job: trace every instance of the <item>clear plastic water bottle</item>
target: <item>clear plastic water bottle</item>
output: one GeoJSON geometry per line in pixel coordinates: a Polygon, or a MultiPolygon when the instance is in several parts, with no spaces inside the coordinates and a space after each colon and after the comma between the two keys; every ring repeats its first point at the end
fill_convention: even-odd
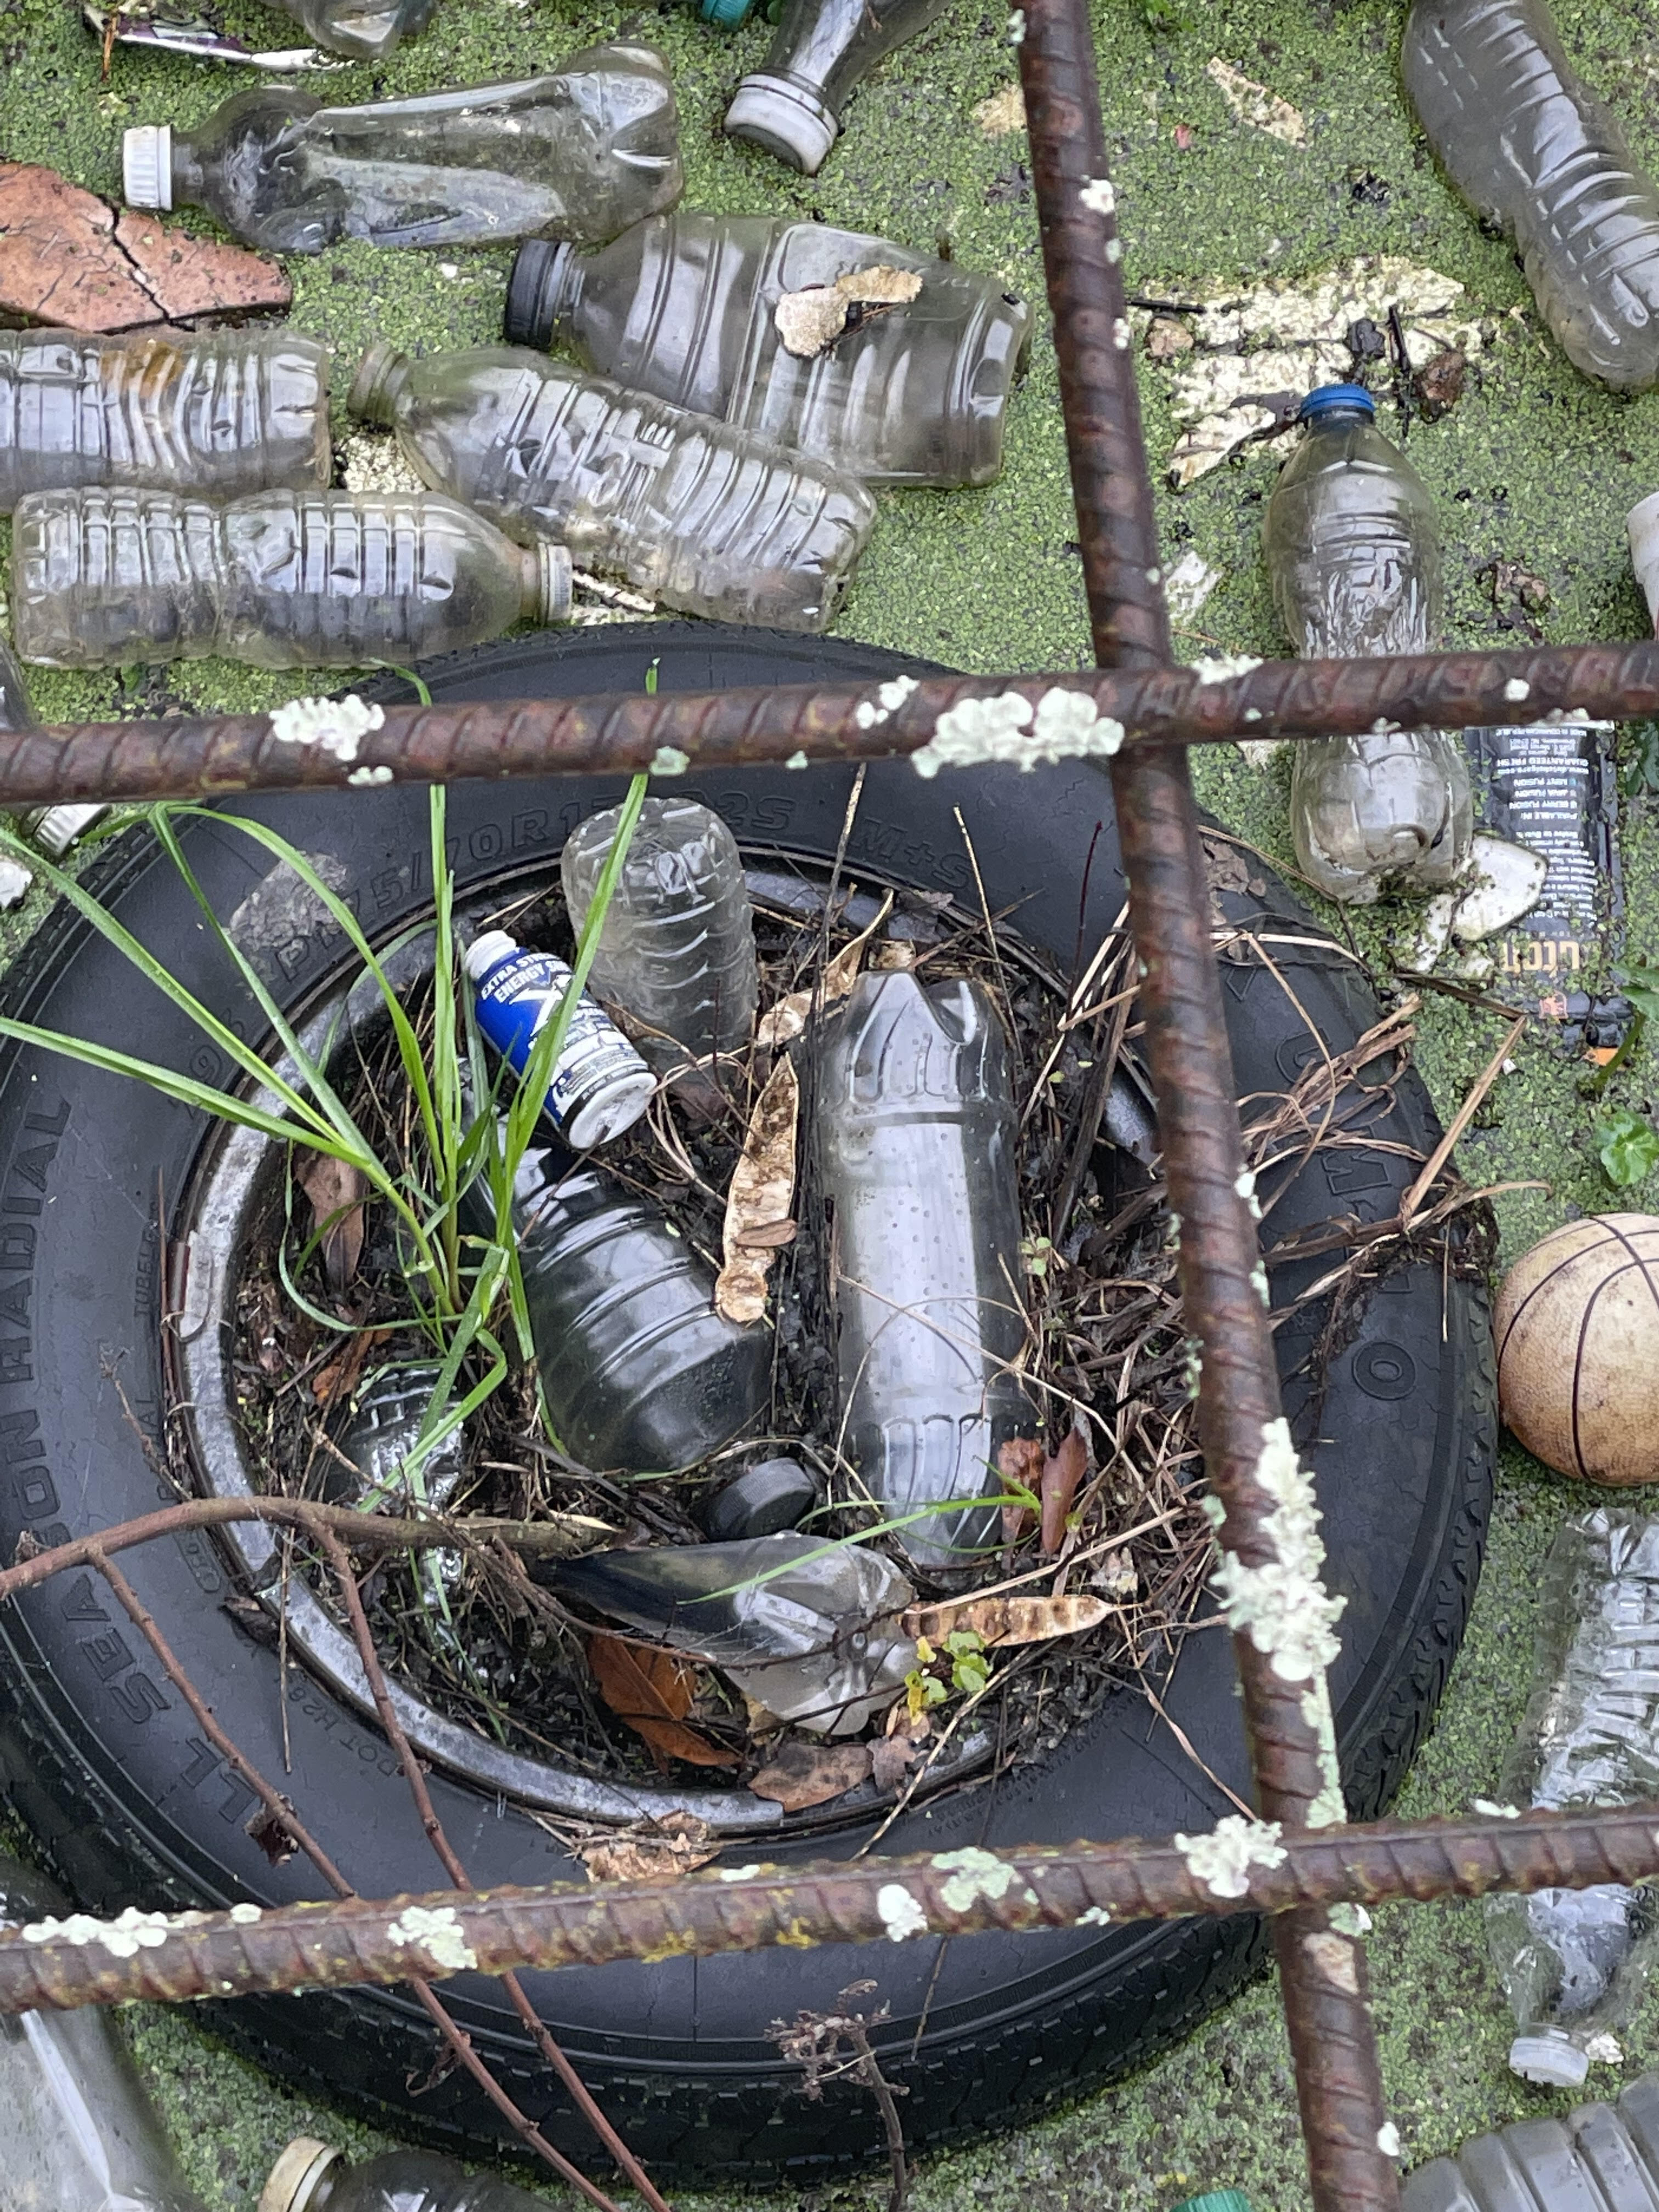
{"type": "MultiPolygon", "coordinates": [[[[1499,1786],[1509,1801],[1553,1808],[1646,1802],[1659,1796],[1659,1520],[1601,1507],[1569,1520],[1558,1534],[1546,1569],[1531,1700],[1499,1786]]],[[[1649,1890],[1601,1885],[1577,1891],[1548,1889],[1489,1898],[1485,1909],[1489,1948],[1521,2029],[1510,2050],[1511,2068],[1529,2080],[1571,2087],[1583,2082],[1597,2038],[1613,2036],[1638,2000],[1652,1966],[1659,1903],[1649,1890]]]]}
{"type": "MultiPolygon", "coordinates": [[[[1331,385],[1313,392],[1300,409],[1306,433],[1269,497],[1263,541],[1277,608],[1298,655],[1313,658],[1407,653],[1433,647],[1443,605],[1439,544],[1431,500],[1411,465],[1376,428],[1371,396],[1356,385],[1331,385]]],[[[1297,863],[1326,896],[1356,904],[1373,902],[1389,879],[1419,890],[1443,889],[1466,865],[1473,832],[1468,764],[1455,738],[1438,731],[1376,731],[1356,736],[1305,741],[1295,746],[1290,809],[1297,863]]]]}
{"type": "MultiPolygon", "coordinates": [[[[91,2007],[70,2011],[34,2011],[0,2019],[0,2202],[23,2212],[204,2212],[199,2200],[185,2185],[160,2123],[106,2009],[91,2007]]],[[[70,1903],[46,1878],[7,1857],[0,1857],[0,1925],[27,1925],[68,1914],[70,1903]]]]}
{"type": "MultiPolygon", "coordinates": [[[[657,1207],[562,1151],[526,1152],[515,1181],[513,1215],[542,1389],[555,1432],[565,1449],[588,1468],[640,1473],[684,1471],[729,1443],[757,1418],[768,1401],[771,1380],[771,1331],[726,1322],[715,1310],[714,1273],[657,1207]]],[[[488,1233],[495,1224],[477,1218],[482,1194],[468,1195],[468,1220],[488,1233]]]]}
{"type": "Polygon", "coordinates": [[[477,349],[416,362],[383,344],[364,357],[348,404],[364,420],[395,427],[405,454],[427,482],[480,509],[512,533],[558,538],[582,567],[612,570],[664,605],[709,618],[820,633],[830,622],[876,516],[873,495],[851,477],[714,421],[629,392],[522,349],[477,349]]]}
{"type": "Polygon", "coordinates": [[[458,1427],[427,1456],[414,1480],[407,1468],[442,1370],[438,1364],[423,1363],[395,1369],[379,1376],[360,1396],[339,1433],[339,1449],[358,1469],[361,1481],[354,1486],[338,1462],[325,1471],[325,1480],[343,1486],[329,1493],[360,1510],[404,1513],[419,1504],[442,1512],[452,1499],[465,1474],[463,1431],[458,1427]]]}
{"type": "Polygon", "coordinates": [[[494,2173],[469,2173],[459,2161],[429,2151],[404,2150],[383,2154],[360,2163],[349,2162],[343,2153],[313,2137],[295,2137],[273,2166],[259,2197],[258,2212],[546,2212],[546,2200],[494,2173]]]}
{"type": "Polygon", "coordinates": [[[742,78],[723,125],[729,134],[750,141],[807,175],[816,174],[841,128],[841,114],[848,94],[885,57],[927,28],[945,12],[951,0],[787,0],[762,70],[742,78]]]}
{"type": "MultiPolygon", "coordinates": [[[[585,993],[577,1000],[549,1081],[544,1109],[561,1137],[575,1150],[583,1151],[612,1141],[639,1121],[656,1088],[656,1079],[637,1050],[585,993]]],[[[552,954],[526,951],[504,930],[482,933],[465,952],[465,969],[476,988],[475,1008],[480,1032],[517,1073],[523,1073],[539,1031],[556,1012],[574,979],[569,966],[552,954]]]]}
{"type": "Polygon", "coordinates": [[[266,251],[315,253],[346,235],[387,246],[445,247],[503,244],[545,232],[596,243],[675,202],[684,186],[674,94],[663,58],[648,46],[614,44],[584,49],[550,75],[358,106],[327,106],[298,90],[269,87],[234,96],[188,133],[161,124],[126,131],[123,173],[127,203],[139,208],[204,207],[232,235],[266,251]]]}
{"type": "Polygon", "coordinates": [[[4,641],[0,638],[0,731],[18,732],[40,726],[21,666],[4,641]]]}
{"type": "Polygon", "coordinates": [[[968,980],[924,985],[908,970],[863,975],[843,1007],[826,1017],[817,1042],[813,1133],[822,1200],[834,1211],[833,1275],[844,1449],[870,1494],[892,1516],[941,1508],[901,1530],[898,1540],[920,1566],[958,1565],[993,1539],[993,1511],[971,1501],[1000,1486],[996,1456],[1004,1442],[1036,1426],[1014,1366],[1026,1338],[1017,1166],[1017,1115],[1001,1022],[986,991],[968,980]]]}
{"type": "Polygon", "coordinates": [[[270,669],[406,665],[493,638],[522,618],[558,622],[569,612],[572,568],[564,548],[546,544],[525,550],[456,501],[428,495],[267,492],[222,505],[183,495],[114,487],[30,495],[17,507],[13,532],[14,633],[22,659],[38,665],[82,669],[222,656],[270,669]]]}
{"type": "Polygon", "coordinates": [[[1407,23],[1402,59],[1406,85],[1424,129],[1454,184],[1483,219],[1500,224],[1516,241],[1524,271],[1545,320],[1574,364],[1587,374],[1621,389],[1644,389],[1659,379],[1659,191],[1637,163],[1616,117],[1572,71],[1542,0],[1415,0],[1407,23]]]}
{"type": "Polygon", "coordinates": [[[1417,2168],[1402,2184],[1401,2212],[1659,2212],[1659,2077],[1649,2073],[1628,2085],[1614,2105],[1597,2101],[1576,2107],[1564,2117],[1525,2119],[1469,2140],[1452,2158],[1438,2157],[1417,2168]]]}
{"type": "Polygon", "coordinates": [[[276,486],[297,490],[327,486],[332,468],[327,393],[328,356],[323,344],[280,330],[194,333],[172,330],[99,337],[57,329],[0,332],[0,511],[9,512],[29,492],[116,483],[224,498],[276,486]]]}
{"type": "MultiPolygon", "coordinates": [[[[753,912],[736,839],[720,816],[695,799],[650,797],[645,800],[599,937],[590,981],[599,997],[622,1009],[640,1026],[639,1051],[659,1072],[740,1049],[747,1042],[759,999],[753,912]]],[[[610,809],[580,823],[564,846],[560,869],[572,927],[580,933],[617,835],[621,810],[610,809]]]]}
{"type": "Polygon", "coordinates": [[[779,1717],[830,1735],[853,1735],[892,1701],[916,1662],[915,1644],[900,1633],[896,1617],[915,1598],[914,1588],[890,1561],[863,1544],[825,1550],[820,1539],[781,1532],[738,1541],[605,1551],[533,1571],[561,1595],[719,1665],[739,1690],[779,1717]]]}
{"type": "Polygon", "coordinates": [[[425,29],[436,9],[437,0],[276,0],[276,3],[300,21],[318,46],[360,61],[378,62],[388,58],[404,40],[425,29]]]}
{"type": "Polygon", "coordinates": [[[990,483],[1000,471],[1007,398],[1028,338],[1027,309],[1000,282],[867,234],[782,218],[678,213],[637,224],[594,256],[539,240],[520,248],[509,289],[504,334],[511,343],[545,347],[558,340],[572,344],[586,366],[625,386],[816,456],[868,481],[945,486],[990,483]],[[922,289],[912,301],[863,318],[824,350],[804,359],[786,348],[774,317],[781,298],[879,264],[919,275],[922,289]]]}

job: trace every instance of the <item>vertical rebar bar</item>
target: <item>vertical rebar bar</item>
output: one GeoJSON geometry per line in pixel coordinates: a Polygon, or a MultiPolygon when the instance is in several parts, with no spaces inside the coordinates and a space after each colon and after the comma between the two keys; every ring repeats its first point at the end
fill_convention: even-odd
{"type": "MultiPolygon", "coordinates": [[[[1208,1482],[1225,1510],[1219,1540],[1248,1569],[1276,1564],[1279,1549],[1267,1523],[1276,1504],[1258,1478],[1269,1425],[1280,1413],[1278,1377],[1243,1175],[1243,1156],[1209,917],[1208,889],[1185,751],[1141,748],[1113,762],[1113,787],[1136,947],[1145,967],[1142,1001],[1170,1205],[1181,1225],[1184,1310],[1203,1358],[1197,1419],[1208,1482]]],[[[1100,666],[1137,668],[1166,663],[1171,656],[1151,485],[1139,417],[1118,236],[1086,0],[1032,0],[1014,17],[1095,655],[1100,666]]],[[[1399,2203],[1360,1943],[1315,1907],[1284,1914],[1273,1925],[1314,2201],[1319,2212],[1386,2212],[1399,2203]]],[[[1322,1789],[1316,1698],[1273,1668],[1243,1634],[1235,1637],[1260,1808],[1265,1819],[1300,1826],[1322,1789]]]]}

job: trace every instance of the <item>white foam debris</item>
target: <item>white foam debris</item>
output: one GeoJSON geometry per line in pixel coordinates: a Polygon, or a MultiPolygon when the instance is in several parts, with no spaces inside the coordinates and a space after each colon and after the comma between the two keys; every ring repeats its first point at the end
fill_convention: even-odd
{"type": "Polygon", "coordinates": [[[1590,2038],[1583,2046],[1585,2056],[1590,2063],[1599,2065],[1622,2065],[1626,2055],[1617,2038],[1610,2033],[1603,2032],[1590,2038]]]}
{"type": "Polygon", "coordinates": [[[1189,549],[1169,572],[1165,583],[1165,595],[1171,616],[1178,621],[1188,621],[1197,614],[1222,580],[1222,571],[1208,563],[1195,550],[1189,549]]]}
{"type": "MultiPolygon", "coordinates": [[[[1194,340],[1191,348],[1153,363],[1167,379],[1172,410],[1181,428],[1170,462],[1170,482],[1184,489],[1249,439],[1275,427],[1287,397],[1299,398],[1321,383],[1349,380],[1354,369],[1346,332],[1358,320],[1386,327],[1391,306],[1399,310],[1408,360],[1414,369],[1447,349],[1476,356],[1494,343],[1502,324],[1495,315],[1484,318],[1470,307],[1460,282],[1400,255],[1358,257],[1310,279],[1269,279],[1241,291],[1236,285],[1199,288],[1188,294],[1201,313],[1170,318],[1194,340]]],[[[1140,327],[1150,327],[1151,311],[1140,311],[1140,327]]]]}
{"type": "Polygon", "coordinates": [[[1218,56],[1206,64],[1206,73],[1217,86],[1235,117],[1246,125],[1285,143],[1299,145],[1306,141],[1305,118],[1295,106],[1218,56]]]}
{"type": "Polygon", "coordinates": [[[1231,1814],[1221,1820],[1212,1832],[1195,1837],[1177,1833],[1173,1839],[1190,1873],[1217,1897],[1231,1898],[1244,1896],[1249,1889],[1249,1871],[1252,1865],[1271,1869],[1283,1863],[1287,1855],[1279,1840],[1282,1831],[1279,1823],[1262,1823],[1231,1814]]]}
{"type": "Polygon", "coordinates": [[[1474,836],[1466,880],[1469,887],[1460,892],[1450,923],[1450,933],[1460,944],[1470,945],[1514,923],[1535,906],[1544,890],[1549,864],[1546,857],[1520,844],[1481,830],[1474,836]]]}
{"type": "Polygon", "coordinates": [[[890,1940],[899,1942],[927,1932],[927,1914],[908,1890],[901,1883],[884,1884],[877,1893],[877,1911],[890,1940]]]}
{"type": "Polygon", "coordinates": [[[1346,1607],[1346,1597],[1327,1594],[1318,1572],[1326,1554],[1316,1528],[1321,1519],[1310,1478],[1300,1464],[1285,1417],[1267,1423],[1254,1480],[1274,1503],[1261,1523],[1261,1534],[1273,1547],[1275,1558],[1261,1566],[1248,1565],[1233,1552],[1224,1553],[1213,1580],[1229,1626],[1237,1633],[1246,1633],[1279,1679],[1291,1682],[1314,1681],[1333,1663],[1340,1649],[1334,1625],[1346,1607]]]}
{"type": "Polygon", "coordinates": [[[19,904],[27,894],[34,879],[32,872],[21,863],[9,858],[0,858],[0,909],[9,909],[19,904]]]}
{"type": "Polygon", "coordinates": [[[459,1916],[453,1907],[428,1908],[410,1905],[387,1927],[387,1936],[394,1948],[422,1948],[436,1966],[454,1973],[477,1966],[477,1954],[467,1942],[459,1916]]]}
{"type": "Polygon", "coordinates": [[[356,760],[363,736],[383,726],[385,716],[380,704],[367,702],[353,693],[338,699],[298,697],[270,712],[271,735],[277,742],[316,748],[344,763],[356,760]]]}

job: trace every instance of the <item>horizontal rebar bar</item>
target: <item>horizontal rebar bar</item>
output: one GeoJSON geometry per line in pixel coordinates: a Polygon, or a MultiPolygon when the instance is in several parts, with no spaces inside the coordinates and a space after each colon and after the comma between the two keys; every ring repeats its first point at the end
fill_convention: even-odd
{"type": "Polygon", "coordinates": [[[0,733],[0,809],[78,799],[138,800],[381,782],[760,765],[800,766],[932,752],[925,766],[975,749],[999,758],[1105,755],[1121,723],[1131,744],[1208,744],[1233,738],[1308,738],[1367,731],[1381,720],[1407,727],[1510,724],[1582,714],[1594,719],[1659,715],[1659,641],[1333,661],[1224,662],[1014,677],[925,678],[907,694],[900,685],[868,684],[386,708],[381,726],[331,749],[279,735],[270,714],[83,725],[0,733]],[[1091,700],[1105,727],[1049,704],[1056,691],[1091,700]],[[974,702],[1001,702],[964,716],[957,710],[974,702]]]}
{"type": "Polygon", "coordinates": [[[1659,1806],[1466,1817],[1290,1832],[1232,1820],[1212,1837],[946,1853],[799,1866],[726,1868],[675,1881],[343,1900],[170,1917],[131,1910],[112,1923],[80,1914],[0,1934],[0,2014],[148,1999],[171,2001],[447,1977],[751,1950],[1003,1930],[1093,1929],[1139,1921],[1479,1895],[1492,1891],[1635,1883],[1659,1874],[1659,1806]]]}

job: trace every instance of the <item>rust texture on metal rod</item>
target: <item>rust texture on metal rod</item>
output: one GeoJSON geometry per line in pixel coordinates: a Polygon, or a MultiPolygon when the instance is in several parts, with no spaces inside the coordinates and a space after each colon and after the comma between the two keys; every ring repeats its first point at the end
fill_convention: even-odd
{"type": "Polygon", "coordinates": [[[1284,1832],[1267,1857],[1240,1875],[1241,1894],[1217,1894],[1175,1838],[728,1869],[667,1882],[618,1883],[322,1902],[208,1914],[126,1914],[107,1923],[81,1915],[0,1935],[0,2014],[145,1999],[171,2001],[352,1984],[394,1984],[411,1975],[497,1974],[771,1948],[905,1940],[922,1935],[1109,1926],[1259,1910],[1300,1920],[1308,1906],[1480,1896],[1492,1891],[1634,1884],[1659,1873],[1659,1808],[1649,1806],[1284,1832]]]}
{"type": "MultiPolygon", "coordinates": [[[[1177,745],[1136,745],[1112,760],[1112,782],[1136,949],[1145,969],[1141,1000],[1170,1207],[1181,1224],[1182,1306],[1202,1358],[1197,1420],[1207,1481],[1224,1510],[1218,1540],[1247,1573],[1289,1568],[1272,1522],[1281,1504],[1258,1471],[1281,1401],[1254,1221],[1246,1204],[1243,1152],[1188,757],[1177,745]]],[[[1019,60],[1096,661],[1157,687],[1169,683],[1170,635],[1115,222],[1087,0],[1026,0],[1019,60]]],[[[1361,1942],[1333,1926],[1323,1907],[1304,1906],[1277,1919],[1273,1931],[1316,2212],[1389,2212],[1399,2202],[1361,1942]]],[[[1323,1661],[1311,1656],[1303,1674],[1239,1634],[1234,1638],[1259,1805],[1268,1820],[1341,1820],[1323,1661]]],[[[1267,714],[1254,697],[1238,708],[1258,716],[1250,726],[1267,733],[1267,714]]],[[[1367,691],[1368,722],[1382,711],[1367,691]]]]}
{"type": "Polygon", "coordinates": [[[964,702],[1018,696],[1036,717],[1044,697],[1057,689],[1091,696],[1101,717],[1123,724],[1129,745],[1214,743],[1241,737],[1300,738],[1364,732],[1382,719],[1406,727],[1512,724],[1581,713],[1593,719],[1659,715],[1659,642],[1632,643],[1325,662],[1268,661],[1210,683],[1198,668],[1151,665],[1002,678],[926,678],[896,709],[883,706],[872,686],[828,685],[386,708],[383,726],[362,736],[352,761],[276,737],[269,714],[82,725],[0,734],[0,809],[74,799],[143,800],[352,785],[387,769],[400,781],[519,777],[559,773],[626,774],[653,766],[663,750],[685,754],[692,768],[871,760],[920,752],[933,739],[940,717],[964,702]]]}

